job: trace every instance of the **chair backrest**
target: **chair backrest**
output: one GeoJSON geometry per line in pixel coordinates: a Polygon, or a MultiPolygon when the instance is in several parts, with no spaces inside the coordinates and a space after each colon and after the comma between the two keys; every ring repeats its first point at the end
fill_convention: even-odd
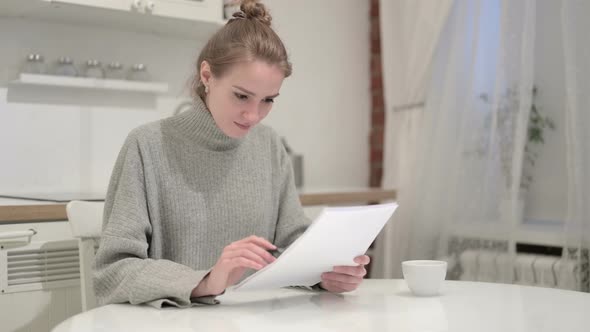
{"type": "Polygon", "coordinates": [[[66,205],[66,210],[70,226],[74,237],[78,238],[79,246],[80,274],[82,306],[82,310],[87,311],[97,306],[97,304],[93,288],[93,273],[92,268],[95,257],[95,248],[101,235],[104,204],[103,202],[72,201],[66,205]]]}

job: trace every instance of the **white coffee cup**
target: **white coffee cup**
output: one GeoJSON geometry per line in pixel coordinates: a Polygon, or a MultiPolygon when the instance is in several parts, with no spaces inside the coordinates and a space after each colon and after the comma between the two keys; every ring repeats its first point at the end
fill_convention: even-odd
{"type": "Polygon", "coordinates": [[[434,296],[438,294],[442,283],[445,279],[447,270],[447,262],[443,261],[429,260],[413,260],[411,261],[404,261],[402,264],[402,269],[404,278],[413,294],[417,296],[434,296]]]}

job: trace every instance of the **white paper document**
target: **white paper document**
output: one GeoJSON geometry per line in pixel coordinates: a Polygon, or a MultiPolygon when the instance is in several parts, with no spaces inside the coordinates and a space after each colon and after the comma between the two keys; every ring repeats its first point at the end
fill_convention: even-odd
{"type": "Polygon", "coordinates": [[[277,260],[247,278],[233,288],[235,290],[252,290],[285,287],[290,286],[311,286],[320,282],[322,273],[332,271],[334,266],[355,266],[354,258],[365,253],[371,244],[398,207],[396,203],[349,207],[335,207],[325,208],[302,235],[281,254],[277,260]]]}

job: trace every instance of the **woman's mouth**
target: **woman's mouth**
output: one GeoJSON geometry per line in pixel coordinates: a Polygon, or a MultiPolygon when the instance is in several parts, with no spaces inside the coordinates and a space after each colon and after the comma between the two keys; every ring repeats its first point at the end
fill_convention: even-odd
{"type": "Polygon", "coordinates": [[[245,125],[235,122],[234,122],[239,128],[243,130],[247,130],[251,128],[251,125],[245,125]]]}

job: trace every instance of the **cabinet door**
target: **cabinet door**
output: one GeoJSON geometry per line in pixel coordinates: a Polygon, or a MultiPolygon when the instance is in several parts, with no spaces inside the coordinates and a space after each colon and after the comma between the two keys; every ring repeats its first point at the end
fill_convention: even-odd
{"type": "Polygon", "coordinates": [[[223,6],[221,0],[145,0],[145,12],[157,16],[189,20],[200,21],[221,22],[223,17],[223,6]]]}
{"type": "Polygon", "coordinates": [[[125,10],[123,11],[132,10],[139,10],[142,2],[146,0],[84,0],[43,0],[51,3],[60,4],[59,3],[101,8],[107,9],[120,10],[125,10]]]}

